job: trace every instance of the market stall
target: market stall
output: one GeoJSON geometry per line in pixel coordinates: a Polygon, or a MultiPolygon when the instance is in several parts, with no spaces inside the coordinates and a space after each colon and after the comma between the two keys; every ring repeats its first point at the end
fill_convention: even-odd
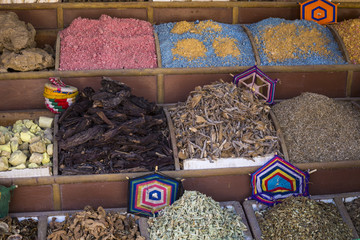
{"type": "MultiPolygon", "coordinates": [[[[279,155],[301,170],[310,174],[309,191],[310,195],[356,192],[360,190],[360,164],[357,132],[359,124],[360,71],[356,41],[353,37],[360,11],[360,3],[341,3],[338,7],[338,23],[326,26],[300,20],[299,4],[292,2],[200,2],[56,3],[0,4],[0,13],[14,12],[25,25],[40,52],[44,51],[53,57],[53,61],[43,55],[48,65],[41,63],[31,70],[14,67],[12,60],[7,60],[0,77],[0,95],[1,125],[7,128],[19,120],[24,125],[40,116],[53,117],[54,142],[37,144],[53,150],[50,163],[43,157],[47,150],[23,149],[19,164],[8,161],[9,168],[43,163],[50,175],[23,175],[19,177],[0,177],[0,184],[5,186],[18,185],[13,191],[10,206],[10,213],[38,212],[34,215],[44,225],[40,212],[79,210],[88,205],[106,208],[123,208],[128,206],[130,193],[129,181],[157,171],[180,182],[186,191],[198,191],[219,202],[237,201],[241,203],[251,195],[251,176],[261,165],[279,155]],[[245,76],[254,65],[262,71],[256,80],[247,85],[236,84],[236,76],[245,76]],[[266,93],[257,87],[272,86],[270,99],[263,99],[254,93],[266,93]],[[49,78],[62,80],[65,85],[49,82],[49,78]],[[218,160],[225,162],[216,166],[211,165],[218,160]],[[240,159],[245,163],[229,164],[240,159]],[[192,160],[193,167],[184,167],[192,160]]],[[[24,47],[6,46],[7,57],[26,48],[33,49],[34,43],[30,42],[24,47]]],[[[151,199],[151,203],[168,187],[159,183],[151,199]]],[[[241,218],[241,210],[236,210],[237,219],[241,218]]],[[[38,142],[29,137],[29,145],[38,142]]],[[[18,150],[10,146],[10,155],[18,150]]],[[[14,139],[3,144],[15,144],[14,139]]]]}

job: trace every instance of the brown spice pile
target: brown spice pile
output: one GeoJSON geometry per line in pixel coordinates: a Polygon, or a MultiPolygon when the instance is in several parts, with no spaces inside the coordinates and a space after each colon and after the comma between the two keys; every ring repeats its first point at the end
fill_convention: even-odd
{"type": "Polygon", "coordinates": [[[336,101],[320,94],[310,93],[304,93],[299,96],[282,102],[273,106],[273,110],[280,124],[280,126],[285,138],[285,143],[289,152],[289,161],[293,163],[310,162],[321,162],[351,160],[358,160],[360,155],[360,110],[348,102],[344,102],[336,101]]]}
{"type": "MultiPolygon", "coordinates": [[[[266,28],[261,34],[261,37],[264,42],[265,47],[264,50],[265,53],[270,62],[281,62],[287,59],[292,59],[299,58],[299,53],[304,54],[310,52],[317,53],[321,55],[329,55],[330,51],[325,47],[329,43],[329,39],[324,36],[318,29],[314,28],[311,29],[303,26],[299,26],[295,24],[291,23],[282,23],[278,25],[266,28]]],[[[258,45],[260,45],[260,40],[258,36],[254,37],[258,45]]]]}
{"type": "Polygon", "coordinates": [[[172,54],[175,55],[180,55],[180,56],[188,58],[190,60],[200,57],[204,57],[207,51],[205,46],[202,42],[198,40],[193,38],[188,38],[190,39],[183,39],[177,42],[175,47],[176,48],[172,49],[172,54]]]}
{"type": "Polygon", "coordinates": [[[216,55],[222,57],[226,57],[227,55],[231,55],[234,57],[236,57],[240,55],[240,52],[236,45],[237,41],[237,40],[230,38],[226,37],[226,38],[219,37],[215,39],[212,45],[214,49],[216,55]]]}
{"type": "Polygon", "coordinates": [[[194,22],[181,21],[176,23],[171,31],[171,33],[178,34],[183,34],[187,32],[195,33],[196,34],[200,34],[205,31],[211,31],[220,32],[222,29],[222,27],[218,24],[212,21],[200,21],[196,26],[194,22]]]}
{"type": "Polygon", "coordinates": [[[321,202],[304,197],[289,197],[280,204],[278,204],[271,208],[262,212],[256,212],[256,216],[260,226],[263,240],[290,240],[297,239],[306,240],[310,239],[323,240],[335,239],[340,240],[351,240],[352,236],[350,228],[345,224],[338,210],[334,204],[321,202]]]}
{"type": "Polygon", "coordinates": [[[360,36],[360,19],[350,19],[352,20],[347,20],[332,26],[336,29],[345,45],[347,52],[348,50],[349,57],[352,63],[356,64],[360,64],[360,40],[359,42],[360,36]]]}
{"type": "Polygon", "coordinates": [[[350,202],[346,202],[344,203],[348,212],[355,227],[358,234],[360,234],[360,197],[359,197],[350,202]]]}

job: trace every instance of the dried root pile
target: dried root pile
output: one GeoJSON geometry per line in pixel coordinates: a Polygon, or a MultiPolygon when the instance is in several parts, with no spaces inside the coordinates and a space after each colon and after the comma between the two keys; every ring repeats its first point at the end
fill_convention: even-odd
{"type": "Polygon", "coordinates": [[[59,118],[59,130],[57,137],[59,144],[59,172],[64,175],[117,173],[122,172],[153,171],[157,165],[160,170],[174,170],[174,164],[166,118],[162,108],[141,98],[131,95],[130,88],[124,84],[105,78],[101,83],[103,88],[96,94],[92,88],[85,88],[79,100],[68,108],[59,118]]]}
{"type": "Polygon", "coordinates": [[[360,234],[360,198],[357,198],[350,202],[346,202],[344,203],[348,212],[355,227],[358,234],[360,234]]]}
{"type": "Polygon", "coordinates": [[[55,222],[56,218],[53,218],[48,227],[48,233],[47,240],[60,240],[64,239],[68,240],[91,239],[103,239],[112,240],[116,239],[139,240],[145,240],[145,238],[141,236],[136,221],[138,217],[134,217],[114,212],[115,213],[107,213],[101,206],[96,210],[87,205],[84,210],[73,215],[71,217],[67,216],[64,222],[55,222]]]}
{"type": "Polygon", "coordinates": [[[203,87],[197,87],[190,94],[185,104],[169,109],[174,126],[177,144],[180,159],[197,158],[208,158],[214,160],[218,158],[248,157],[251,158],[276,152],[280,150],[280,144],[274,128],[268,116],[270,108],[262,101],[258,99],[249,91],[241,89],[230,83],[219,82],[211,85],[207,85],[203,87]]]}
{"type": "Polygon", "coordinates": [[[176,240],[192,239],[215,240],[240,240],[244,239],[244,231],[246,231],[246,226],[242,221],[240,216],[227,209],[222,209],[219,204],[210,197],[195,191],[185,191],[184,195],[170,206],[163,209],[156,218],[150,218],[149,223],[150,239],[155,240],[159,239],[176,240]]]}
{"type": "Polygon", "coordinates": [[[0,219],[0,240],[20,240],[18,239],[27,240],[37,240],[38,238],[38,221],[30,218],[19,221],[17,217],[12,218],[8,216],[7,217],[0,219]]]}
{"type": "Polygon", "coordinates": [[[262,240],[295,239],[303,240],[308,239],[327,240],[331,239],[344,240],[352,240],[352,234],[350,229],[343,220],[337,208],[334,204],[321,202],[304,197],[289,197],[280,204],[278,204],[271,208],[262,212],[256,212],[256,216],[262,232],[262,240]]]}

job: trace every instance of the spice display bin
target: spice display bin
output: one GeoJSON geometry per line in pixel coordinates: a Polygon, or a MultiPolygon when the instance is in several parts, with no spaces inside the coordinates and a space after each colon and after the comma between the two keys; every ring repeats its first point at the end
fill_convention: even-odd
{"type": "MultiPolygon", "coordinates": [[[[245,200],[242,205],[243,205],[244,209],[250,225],[251,230],[253,234],[255,240],[260,240],[262,239],[261,235],[262,235],[260,227],[256,218],[255,211],[257,211],[257,209],[262,210],[267,208],[269,207],[264,204],[260,203],[254,200],[245,200]]],[[[339,212],[344,221],[349,227],[352,231],[352,232],[354,239],[360,238],[359,237],[351,220],[343,204],[341,204],[341,194],[332,194],[330,195],[318,195],[310,196],[311,199],[332,203],[336,205],[339,212]]]]}
{"type": "MultiPolygon", "coordinates": [[[[246,226],[247,230],[244,233],[244,239],[247,240],[251,240],[253,239],[247,219],[244,211],[242,207],[239,202],[235,201],[229,201],[225,202],[221,202],[219,203],[221,207],[226,207],[231,210],[232,210],[238,215],[241,217],[242,221],[246,226]]],[[[145,237],[146,240],[150,240],[150,234],[149,236],[148,226],[149,228],[147,221],[149,220],[146,218],[141,218],[140,221],[140,227],[141,235],[145,237]]]]}
{"type": "MultiPolygon", "coordinates": [[[[56,166],[54,166],[54,175],[60,175],[59,170],[59,154],[61,154],[60,150],[58,146],[58,142],[56,140],[56,144],[54,144],[54,154],[55,152],[57,153],[53,155],[56,157],[56,166]]],[[[171,123],[171,120],[166,112],[167,111],[164,111],[165,113],[167,124],[169,130],[169,134],[168,139],[170,140],[170,144],[169,148],[173,149],[175,144],[172,137],[171,136],[171,128],[169,127],[171,123]]],[[[179,160],[176,153],[174,151],[172,156],[174,160],[174,170],[180,170],[180,167],[179,160]]],[[[56,133],[60,127],[58,123],[59,114],[56,114],[55,121],[56,119],[55,124],[57,124],[53,127],[56,129],[56,133]]],[[[98,174],[91,174],[94,175],[100,175],[98,174]]],[[[162,106],[161,104],[158,106],[162,106]]],[[[109,174],[105,174],[103,175],[107,175],[109,174]]]]}
{"type": "Polygon", "coordinates": [[[53,144],[54,148],[53,150],[52,167],[43,167],[32,169],[28,168],[24,169],[19,169],[8,171],[0,171],[0,178],[17,178],[38,177],[56,175],[57,171],[57,153],[56,155],[57,149],[57,143],[55,137],[56,131],[56,127],[57,123],[56,122],[55,115],[50,112],[46,110],[39,110],[8,111],[0,111],[0,126],[10,126],[14,124],[18,120],[22,120],[26,119],[33,120],[38,120],[40,116],[42,116],[54,118],[53,127],[53,144]]]}
{"type": "MultiPolygon", "coordinates": [[[[68,210],[66,211],[51,211],[37,212],[15,213],[11,213],[8,215],[12,217],[25,218],[33,218],[38,220],[38,240],[46,240],[48,231],[48,223],[51,221],[52,217],[56,217],[60,219],[59,222],[67,216],[84,210],[68,210]]],[[[117,212],[122,214],[126,214],[128,209],[124,208],[105,208],[104,210],[107,212],[117,212]]],[[[143,218],[139,218],[138,222],[137,222],[139,226],[139,232],[141,227],[140,225],[143,221],[140,220],[143,218]]]]}
{"type": "MultiPolygon", "coordinates": [[[[333,168],[344,167],[352,166],[355,167],[360,167],[360,159],[358,160],[334,161],[324,162],[318,162],[300,163],[296,163],[295,165],[303,169],[314,169],[321,168],[326,164],[328,168],[329,167],[335,167],[333,168]]],[[[282,152],[283,152],[285,159],[291,162],[291,159],[288,152],[288,148],[285,141],[285,136],[282,130],[281,129],[279,121],[274,113],[271,109],[270,113],[271,119],[274,125],[281,143],[282,152]]],[[[352,105],[356,107],[360,112],[360,105],[358,99],[359,98],[334,98],[334,100],[351,102],[352,105]]]]}
{"type": "MultiPolygon", "coordinates": [[[[252,161],[245,158],[218,158],[212,162],[205,158],[203,159],[193,158],[192,160],[191,158],[183,160],[188,162],[186,164],[190,167],[184,167],[184,163],[179,161],[177,143],[175,135],[175,128],[170,115],[169,109],[177,105],[171,104],[164,105],[164,110],[168,120],[168,125],[170,130],[170,134],[172,145],[175,161],[179,163],[180,168],[178,170],[182,169],[186,170],[205,169],[229,168],[234,167],[249,167],[260,166],[269,160],[273,157],[275,153],[270,154],[265,156],[260,156],[252,161]],[[219,161],[219,164],[215,163],[219,161]]],[[[269,117],[274,126],[277,133],[277,136],[279,139],[281,151],[285,158],[288,159],[288,154],[287,149],[284,143],[284,139],[278,124],[276,117],[272,111],[270,111],[269,117]]],[[[177,103],[180,104],[185,104],[183,103],[177,103]]]]}
{"type": "Polygon", "coordinates": [[[24,219],[29,219],[31,218],[37,221],[37,226],[38,230],[37,235],[37,239],[41,240],[45,240],[46,238],[46,231],[45,234],[41,231],[38,229],[44,229],[42,228],[46,227],[46,217],[44,216],[39,216],[38,214],[30,213],[10,213],[9,216],[13,218],[14,217],[18,218],[19,220],[20,221],[24,219]]]}

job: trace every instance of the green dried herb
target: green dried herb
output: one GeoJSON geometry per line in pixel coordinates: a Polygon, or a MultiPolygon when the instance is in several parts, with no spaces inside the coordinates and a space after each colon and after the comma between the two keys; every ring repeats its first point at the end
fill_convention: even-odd
{"type": "Polygon", "coordinates": [[[246,228],[239,215],[237,215],[232,211],[225,208],[221,208],[219,203],[207,196],[196,191],[185,191],[184,195],[170,206],[163,209],[156,218],[150,218],[148,222],[149,224],[150,239],[155,240],[161,239],[168,240],[182,240],[187,239],[196,240],[200,239],[205,240],[219,240],[244,239],[244,232],[246,228]]]}
{"type": "Polygon", "coordinates": [[[265,240],[295,239],[308,240],[310,239],[323,240],[335,239],[340,240],[352,240],[352,233],[350,229],[343,220],[337,208],[334,204],[317,201],[304,197],[289,197],[283,201],[283,202],[265,210],[256,212],[256,216],[262,232],[262,239],[265,240]]]}

